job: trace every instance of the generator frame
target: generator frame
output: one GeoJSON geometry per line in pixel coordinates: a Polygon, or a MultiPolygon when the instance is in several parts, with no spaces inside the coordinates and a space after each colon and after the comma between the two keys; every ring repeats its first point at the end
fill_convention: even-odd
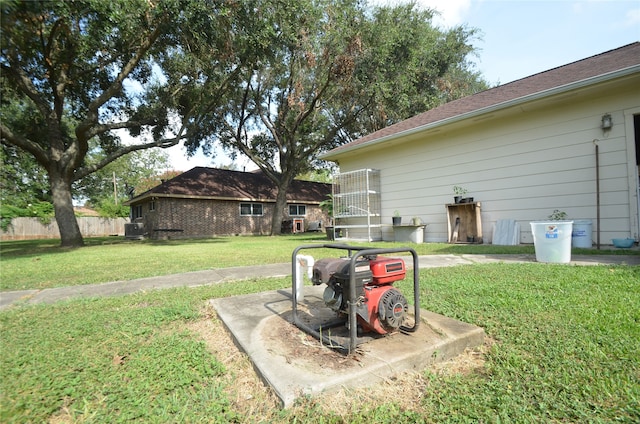
{"type": "Polygon", "coordinates": [[[357,301],[353,302],[356,297],[356,275],[355,268],[358,258],[375,255],[399,253],[411,253],[413,260],[413,281],[414,291],[413,295],[414,311],[414,323],[412,327],[401,326],[400,331],[409,333],[414,332],[418,329],[420,318],[419,289],[419,263],[418,256],[415,250],[409,247],[389,248],[371,248],[341,244],[317,244],[315,245],[303,245],[296,248],[292,254],[292,319],[295,326],[331,347],[351,353],[363,342],[358,340],[357,327],[357,301]],[[349,271],[349,288],[348,311],[349,335],[349,344],[347,345],[326,334],[324,334],[300,321],[298,314],[298,309],[296,275],[296,265],[297,257],[300,251],[320,248],[341,250],[348,251],[347,256],[350,260],[349,271]]]}

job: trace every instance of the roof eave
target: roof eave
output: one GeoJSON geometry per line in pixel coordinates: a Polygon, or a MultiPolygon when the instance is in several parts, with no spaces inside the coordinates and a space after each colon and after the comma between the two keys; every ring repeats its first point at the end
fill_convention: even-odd
{"type": "MultiPolygon", "coordinates": [[[[265,198],[233,197],[213,196],[203,196],[179,194],[153,193],[147,193],[124,202],[123,203],[124,206],[132,206],[132,204],[136,204],[156,198],[170,198],[183,199],[206,200],[226,201],[243,202],[275,203],[277,199],[265,198]]],[[[311,204],[316,205],[321,203],[320,201],[307,199],[296,199],[294,200],[287,200],[287,203],[306,204],[311,204]]]]}
{"type": "Polygon", "coordinates": [[[418,133],[470,119],[511,107],[538,100],[570,91],[620,78],[640,72],[640,64],[630,67],[563,85],[506,101],[465,113],[419,126],[413,128],[349,147],[345,147],[333,153],[331,151],[319,156],[320,159],[331,161],[336,159],[344,154],[409,136],[418,133]]]}
{"type": "Polygon", "coordinates": [[[150,199],[159,198],[173,198],[186,199],[207,200],[230,201],[239,201],[262,202],[266,203],[271,202],[275,202],[275,199],[261,198],[237,197],[211,196],[206,196],[182,194],[153,193],[152,193],[144,195],[123,202],[123,205],[130,206],[135,203],[140,203],[150,199]]]}

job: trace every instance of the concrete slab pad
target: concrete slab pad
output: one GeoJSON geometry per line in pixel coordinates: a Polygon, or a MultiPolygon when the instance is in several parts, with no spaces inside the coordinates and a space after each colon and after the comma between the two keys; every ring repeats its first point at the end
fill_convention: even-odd
{"type": "MultiPolygon", "coordinates": [[[[247,353],[260,377],[273,388],[285,407],[291,406],[298,397],[312,395],[345,387],[359,387],[376,384],[389,379],[401,372],[409,370],[419,371],[436,362],[445,361],[460,354],[466,349],[482,345],[485,333],[482,328],[427,311],[421,310],[421,322],[416,332],[410,334],[398,333],[374,339],[358,346],[356,352],[346,355],[321,344],[318,340],[300,330],[292,324],[291,313],[292,307],[290,290],[275,291],[211,300],[212,305],[240,348],[247,353]]],[[[324,286],[304,286],[304,301],[299,303],[299,315],[312,325],[325,323],[336,316],[324,304],[322,297],[324,286]]],[[[329,330],[339,334],[341,328],[329,330]]]]}

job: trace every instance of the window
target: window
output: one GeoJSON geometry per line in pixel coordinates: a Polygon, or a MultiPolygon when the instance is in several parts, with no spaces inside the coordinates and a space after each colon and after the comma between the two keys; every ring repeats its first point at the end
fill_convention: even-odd
{"type": "Polygon", "coordinates": [[[134,221],[137,218],[141,218],[142,216],[142,205],[131,206],[131,217],[134,221]]]}
{"type": "Polygon", "coordinates": [[[240,203],[240,216],[263,216],[263,205],[259,203],[240,203]]]}
{"type": "Polygon", "coordinates": [[[304,205],[289,205],[289,215],[292,216],[302,216],[306,215],[306,206],[304,205]]]}
{"type": "Polygon", "coordinates": [[[149,206],[149,211],[155,211],[155,200],[151,200],[153,201],[150,201],[149,206]]]}

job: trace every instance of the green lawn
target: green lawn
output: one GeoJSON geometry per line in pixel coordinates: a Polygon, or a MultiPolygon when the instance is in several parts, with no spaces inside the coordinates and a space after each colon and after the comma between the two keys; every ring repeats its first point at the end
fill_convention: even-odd
{"type": "Polygon", "coordinates": [[[61,249],[57,240],[22,241],[2,242],[0,265],[2,269],[2,279],[0,290],[40,289],[54,287],[99,283],[200,270],[265,263],[289,262],[291,253],[297,245],[311,243],[322,239],[318,235],[291,237],[231,237],[189,240],[147,241],[128,241],[123,238],[98,238],[86,240],[87,246],[79,249],[61,249]]]}
{"type": "MultiPolygon", "coordinates": [[[[5,241],[0,243],[0,267],[1,273],[0,290],[40,289],[115,281],[209,269],[270,263],[290,263],[292,250],[302,244],[329,243],[323,234],[302,234],[273,237],[224,237],[205,239],[157,241],[128,241],[121,237],[93,238],[86,239],[87,246],[79,249],[60,249],[58,240],[5,241]]],[[[411,245],[420,255],[433,254],[477,254],[534,253],[534,246],[451,245],[443,243],[427,243],[411,245]]],[[[640,254],[640,251],[575,249],[574,253],[590,254],[594,253],[609,254],[640,254]]],[[[402,244],[386,243],[372,243],[373,246],[403,246],[402,244]]],[[[317,256],[323,252],[313,252],[317,256]]]]}
{"type": "MultiPolygon", "coordinates": [[[[207,299],[290,287],[290,279],[266,279],[219,284],[214,286],[165,290],[113,298],[76,300],[52,305],[20,306],[0,312],[0,386],[0,422],[251,422],[323,422],[327,423],[414,422],[640,422],[640,266],[575,266],[529,263],[525,264],[490,264],[421,270],[421,307],[481,326],[491,342],[481,350],[482,361],[476,367],[445,369],[433,368],[379,387],[343,390],[340,394],[302,400],[292,408],[282,411],[262,383],[254,382],[249,392],[243,391],[254,374],[245,356],[238,352],[207,305],[207,299]]],[[[260,249],[265,257],[287,261],[286,250],[300,244],[301,238],[272,238],[260,249]]],[[[207,241],[179,244],[197,255],[197,244],[206,250],[223,249],[228,244],[207,241]]],[[[31,259],[80,253],[52,248],[51,253],[40,252],[31,259]]],[[[409,281],[398,284],[403,291],[411,290],[409,281]]],[[[129,267],[112,259],[111,268],[129,267]]],[[[148,249],[163,249],[159,244],[149,243],[148,249]]],[[[103,266],[94,263],[86,275],[103,266]]],[[[3,255],[3,278],[5,262],[14,260],[3,255]]],[[[57,278],[44,274],[40,277],[53,281],[57,278]]],[[[14,259],[26,256],[13,253],[14,259]]]]}

